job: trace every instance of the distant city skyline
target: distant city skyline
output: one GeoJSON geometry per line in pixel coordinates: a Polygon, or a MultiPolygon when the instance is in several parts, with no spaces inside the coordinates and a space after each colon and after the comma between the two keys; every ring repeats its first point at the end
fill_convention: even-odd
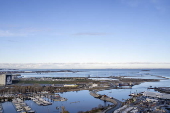
{"type": "Polygon", "coordinates": [[[90,68],[88,69],[98,68],[170,68],[170,31],[169,33],[170,25],[170,0],[106,0],[108,1],[100,0],[52,0],[48,1],[44,0],[31,0],[27,1],[19,0],[16,1],[12,0],[1,0],[0,3],[0,45],[0,68],[14,68],[18,66],[18,68],[69,68],[90,68]],[[59,65],[61,63],[64,65],[59,65]]]}

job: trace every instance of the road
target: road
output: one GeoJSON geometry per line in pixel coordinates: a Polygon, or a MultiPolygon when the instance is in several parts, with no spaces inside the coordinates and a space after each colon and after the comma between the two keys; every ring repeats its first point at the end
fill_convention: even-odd
{"type": "MultiPolygon", "coordinates": [[[[122,106],[122,102],[114,98],[111,98],[103,96],[99,99],[113,103],[115,105],[113,107],[109,108],[106,110],[101,113],[113,113],[114,111],[122,106]]],[[[95,97],[99,96],[98,95],[96,92],[92,91],[89,93],[94,97],[95,97]],[[97,95],[97,96],[96,96],[96,95],[97,95]]]]}
{"type": "Polygon", "coordinates": [[[115,106],[107,110],[105,113],[113,113],[114,111],[122,106],[122,102],[116,99],[113,99],[117,102],[115,104],[114,102],[115,106]]]}

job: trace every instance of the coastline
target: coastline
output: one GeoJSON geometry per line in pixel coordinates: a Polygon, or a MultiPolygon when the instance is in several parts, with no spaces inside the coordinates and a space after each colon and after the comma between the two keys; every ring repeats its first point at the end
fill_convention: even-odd
{"type": "MultiPolygon", "coordinates": [[[[154,88],[154,85],[162,83],[162,81],[168,81],[170,80],[166,77],[161,76],[163,75],[144,74],[146,73],[145,71],[142,77],[141,74],[139,74],[137,72],[132,72],[130,73],[134,74],[132,73],[136,74],[136,73],[139,75],[136,75],[135,77],[141,77],[139,78],[125,78],[128,77],[133,77],[133,76],[108,76],[110,77],[104,76],[98,76],[100,77],[91,76],[91,78],[96,78],[96,80],[89,80],[89,84],[88,82],[89,85],[93,85],[93,84],[90,84],[91,82],[94,83],[94,85],[94,86],[89,88],[77,87],[67,87],[69,88],[63,87],[64,90],[57,91],[57,93],[58,93],[62,92],[67,94],[68,92],[70,93],[74,91],[81,91],[79,92],[86,90],[98,90],[99,94],[107,94],[110,98],[111,96],[109,95],[113,94],[112,97],[117,99],[117,97],[113,95],[119,95],[120,98],[123,93],[115,92],[116,91],[126,91],[127,93],[124,94],[128,96],[128,92],[132,92],[136,92],[136,88],[143,86],[145,85],[143,84],[148,84],[152,83],[152,84],[154,88]],[[132,87],[127,88],[123,86],[129,85],[130,87],[131,85],[126,83],[130,83],[131,81],[131,83],[136,82],[136,84],[132,85],[132,87]],[[114,80],[103,80],[99,78],[104,78],[110,78],[114,80]],[[96,88],[95,84],[96,84],[98,84],[98,83],[105,87],[98,87],[101,85],[98,85],[96,88]],[[110,83],[111,87],[106,87],[107,85],[105,84],[110,83]],[[112,84],[117,84],[117,88],[112,84]],[[156,77],[158,79],[150,79],[156,77]],[[143,79],[140,78],[144,77],[143,78],[143,79]],[[123,87],[119,87],[120,86],[121,86],[123,87]],[[122,84],[119,84],[120,83],[122,84]],[[106,85],[103,85],[104,84],[106,85]]],[[[55,85],[57,82],[60,82],[60,84],[72,84],[76,83],[76,82],[82,85],[86,84],[88,77],[61,77],[63,79],[61,79],[59,79],[60,77],[57,77],[55,78],[60,80],[58,81],[51,82],[51,86],[54,82],[55,85]],[[85,80],[79,80],[75,82],[75,80],[71,80],[74,81],[71,83],[70,80],[68,81],[70,78],[82,78],[85,80]],[[65,80],[64,79],[65,78],[65,80]]],[[[36,82],[37,83],[41,82],[43,83],[38,85],[48,85],[46,86],[47,88],[49,84],[45,84],[42,82],[48,82],[48,81],[44,81],[42,80],[38,81],[34,80],[31,84],[26,84],[26,82],[24,84],[24,82],[20,84],[15,84],[18,85],[26,85],[28,88],[28,85],[34,86],[36,82]]],[[[86,72],[78,72],[78,73],[79,74],[84,73],[86,72]]],[[[142,90],[147,90],[147,88],[143,88],[142,90]]],[[[28,79],[34,79],[30,77],[29,77],[28,79]]],[[[38,79],[42,78],[44,78],[43,77],[39,77],[38,79]]],[[[51,78],[52,77],[47,77],[47,78],[51,78]]],[[[73,72],[69,72],[70,74],[73,72]]],[[[74,73],[72,74],[78,74],[76,73],[74,73]]],[[[151,85],[147,85],[148,87],[151,85]]],[[[105,72],[108,73],[109,75],[109,72],[105,72]]],[[[140,92],[140,91],[141,90],[137,91],[140,92]]],[[[125,96],[124,99],[126,99],[125,96]]],[[[76,103],[79,104],[81,103],[76,103]]],[[[97,102],[96,105],[97,107],[97,102]]],[[[97,71],[96,73],[98,73],[97,71]]],[[[26,81],[28,80],[24,80],[26,81]]],[[[50,81],[52,80],[48,80],[50,81]]],[[[118,99],[120,100],[122,99],[118,99]]]]}

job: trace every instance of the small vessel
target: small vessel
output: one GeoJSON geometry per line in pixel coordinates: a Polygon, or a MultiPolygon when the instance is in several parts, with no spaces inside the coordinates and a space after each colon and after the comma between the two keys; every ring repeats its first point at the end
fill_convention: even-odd
{"type": "Polygon", "coordinates": [[[29,111],[27,112],[29,113],[35,113],[35,111],[33,110],[29,111]]]}
{"type": "Polygon", "coordinates": [[[56,97],[60,97],[60,95],[58,94],[53,95],[56,97]]]}
{"type": "Polygon", "coordinates": [[[132,93],[128,96],[134,96],[136,94],[132,93]]]}
{"type": "Polygon", "coordinates": [[[21,111],[20,113],[27,113],[25,111],[21,111]]]}
{"type": "Polygon", "coordinates": [[[67,101],[67,99],[65,98],[61,98],[61,101],[67,101]]]}

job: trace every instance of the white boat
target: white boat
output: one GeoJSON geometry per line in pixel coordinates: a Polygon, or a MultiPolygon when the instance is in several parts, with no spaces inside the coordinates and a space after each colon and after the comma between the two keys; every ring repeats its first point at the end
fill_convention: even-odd
{"type": "Polygon", "coordinates": [[[34,110],[30,110],[30,111],[27,112],[29,113],[35,113],[35,111],[34,110]]]}
{"type": "Polygon", "coordinates": [[[128,96],[134,96],[136,94],[132,93],[128,96]]]}

